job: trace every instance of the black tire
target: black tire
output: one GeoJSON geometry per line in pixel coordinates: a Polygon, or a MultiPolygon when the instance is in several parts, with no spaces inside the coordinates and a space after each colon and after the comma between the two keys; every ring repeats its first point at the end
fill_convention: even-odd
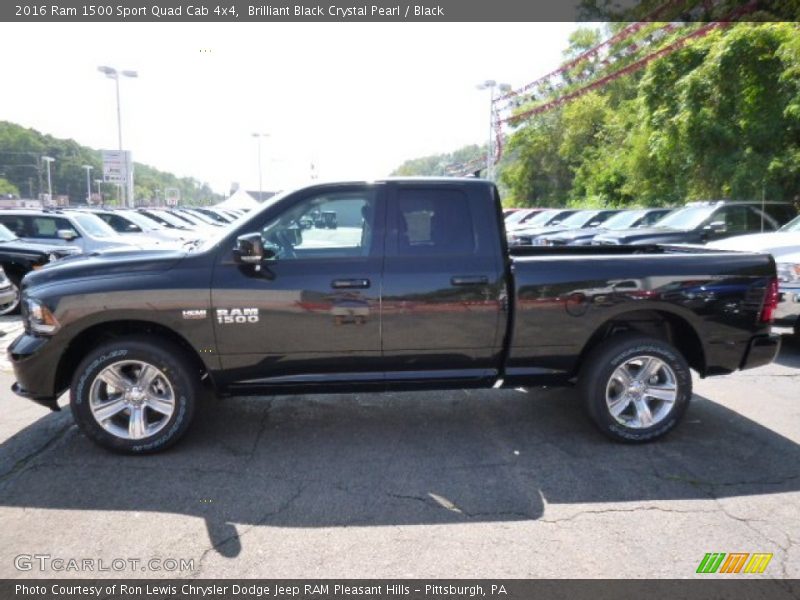
{"type": "MultiPolygon", "coordinates": [[[[621,334],[605,341],[592,350],[586,358],[578,380],[578,387],[591,419],[605,435],[616,441],[631,443],[642,443],[655,440],[665,435],[677,425],[687,410],[692,394],[692,381],[689,365],[681,353],[668,343],[658,339],[636,334],[621,334]],[[621,422],[612,413],[607,400],[607,392],[616,369],[638,357],[650,357],[659,359],[673,372],[676,397],[670,408],[662,409],[666,412],[653,426],[632,427],[621,422]]],[[[630,408],[636,411],[635,404],[630,408]]],[[[665,374],[666,370],[659,372],[665,374]]]]}
{"type": "Polygon", "coordinates": [[[17,294],[16,302],[12,305],[7,305],[4,307],[0,307],[0,316],[12,315],[20,313],[21,297],[21,282],[22,276],[12,271],[6,271],[6,277],[15,289],[17,294]]]}
{"type": "Polygon", "coordinates": [[[128,454],[148,454],[161,451],[176,443],[186,432],[193,418],[198,395],[199,377],[181,348],[166,340],[142,336],[130,336],[100,345],[89,353],[75,370],[70,390],[70,407],[75,420],[82,432],[94,442],[111,451],[128,454]],[[90,396],[92,385],[100,373],[111,365],[126,361],[147,363],[158,369],[171,387],[174,408],[170,418],[162,417],[164,424],[150,436],[133,439],[128,439],[115,435],[102,426],[95,417],[90,406],[90,396]]]}

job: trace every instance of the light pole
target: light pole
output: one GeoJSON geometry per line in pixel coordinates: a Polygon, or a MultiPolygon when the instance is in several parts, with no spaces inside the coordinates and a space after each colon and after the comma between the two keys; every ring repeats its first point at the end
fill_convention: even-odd
{"type": "Polygon", "coordinates": [[[82,168],[86,170],[87,195],[86,200],[87,205],[91,205],[91,179],[90,174],[93,167],[90,165],[83,165],[82,168]]]}
{"type": "Polygon", "coordinates": [[[499,84],[494,80],[487,80],[475,86],[480,90],[490,89],[490,108],[489,131],[486,166],[487,170],[487,179],[494,180],[494,136],[495,114],[494,108],[495,94],[495,88],[499,89],[501,93],[506,93],[511,90],[510,84],[499,84]]]}
{"type": "Polygon", "coordinates": [[[42,159],[46,164],[47,179],[48,187],[48,195],[47,202],[52,204],[52,194],[51,171],[50,164],[56,160],[52,157],[48,156],[43,156],[42,159]]]}
{"type": "Polygon", "coordinates": [[[102,182],[102,179],[94,179],[94,182],[96,186],[98,196],[100,203],[101,207],[103,204],[103,199],[101,190],[100,186],[102,182]]]}
{"type": "MultiPolygon", "coordinates": [[[[97,69],[107,77],[115,81],[117,109],[118,133],[118,142],[121,161],[123,158],[123,146],[121,112],[120,91],[119,80],[120,76],[132,78],[137,78],[139,74],[135,71],[129,70],[118,71],[117,69],[107,66],[99,66],[97,69]]],[[[125,189],[126,195],[133,190],[132,173],[128,173],[128,165],[126,160],[125,167],[125,189]]],[[[123,193],[123,186],[120,184],[119,188],[120,200],[123,205],[127,205],[123,193]]],[[[130,201],[131,207],[133,204],[133,199],[131,196],[130,201]]],[[[132,192],[128,195],[132,196],[132,192]]]]}
{"type": "Polygon", "coordinates": [[[261,141],[262,137],[269,137],[269,133],[252,133],[252,136],[257,139],[258,155],[258,162],[259,184],[259,196],[258,201],[261,202],[263,194],[262,171],[261,141]]]}

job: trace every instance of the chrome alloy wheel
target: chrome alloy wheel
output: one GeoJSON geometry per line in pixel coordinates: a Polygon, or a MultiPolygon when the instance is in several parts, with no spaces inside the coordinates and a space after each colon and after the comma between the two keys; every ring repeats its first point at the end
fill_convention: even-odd
{"type": "Polygon", "coordinates": [[[612,374],[606,388],[606,401],[609,412],[617,422],[627,427],[637,429],[645,429],[656,425],[663,421],[671,411],[678,397],[677,380],[674,371],[667,363],[653,356],[637,356],[620,365],[612,374]]]}
{"type": "Polygon", "coordinates": [[[138,440],[154,435],[166,426],[175,410],[175,394],[172,386],[163,372],[151,364],[142,361],[126,360],[113,363],[102,370],[95,378],[90,388],[89,401],[91,412],[98,424],[114,436],[130,440],[138,440]]]}

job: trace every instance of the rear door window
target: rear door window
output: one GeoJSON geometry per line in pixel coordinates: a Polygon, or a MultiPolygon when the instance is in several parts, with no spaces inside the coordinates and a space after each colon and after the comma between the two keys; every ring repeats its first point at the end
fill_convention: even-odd
{"type": "Polygon", "coordinates": [[[397,247],[398,255],[454,255],[473,254],[476,248],[473,221],[467,196],[462,191],[411,188],[400,190],[398,196],[396,221],[397,229],[397,247]]]}

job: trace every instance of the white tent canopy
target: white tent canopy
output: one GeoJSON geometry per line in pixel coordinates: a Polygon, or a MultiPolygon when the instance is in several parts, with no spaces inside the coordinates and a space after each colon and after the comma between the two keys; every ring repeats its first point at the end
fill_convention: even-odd
{"type": "Polygon", "coordinates": [[[225,209],[245,209],[250,210],[259,206],[259,202],[243,189],[239,188],[238,190],[225,200],[215,205],[215,207],[225,209]]]}

